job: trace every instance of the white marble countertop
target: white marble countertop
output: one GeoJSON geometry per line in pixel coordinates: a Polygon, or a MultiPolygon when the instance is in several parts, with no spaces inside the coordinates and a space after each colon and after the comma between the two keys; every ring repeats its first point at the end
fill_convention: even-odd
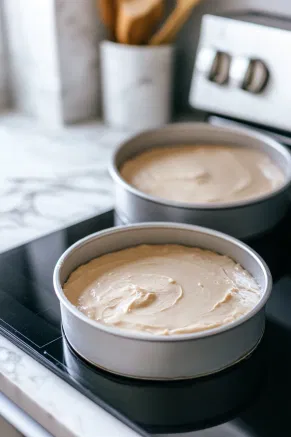
{"type": "Polygon", "coordinates": [[[132,134],[128,132],[108,130],[102,123],[94,122],[57,131],[49,131],[36,125],[32,121],[16,116],[8,115],[0,118],[0,252],[57,229],[95,214],[112,206],[111,182],[107,170],[109,159],[116,145],[132,134]]]}
{"type": "MultiPolygon", "coordinates": [[[[0,252],[21,244],[35,238],[108,209],[112,204],[111,185],[107,170],[109,159],[116,145],[132,134],[128,132],[111,131],[97,122],[53,132],[37,126],[32,121],[12,115],[5,115],[0,118],[0,252]]],[[[41,424],[52,435],[58,437],[115,437],[137,435],[107,413],[0,335],[0,391],[18,406],[41,424]]]]}

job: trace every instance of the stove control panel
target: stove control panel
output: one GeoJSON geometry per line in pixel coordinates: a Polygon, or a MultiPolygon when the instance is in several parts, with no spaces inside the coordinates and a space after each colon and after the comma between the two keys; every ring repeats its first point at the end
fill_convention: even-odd
{"type": "Polygon", "coordinates": [[[202,21],[201,31],[194,69],[189,100],[192,106],[206,111],[257,123],[266,125],[270,127],[291,131],[291,21],[282,23],[280,19],[252,15],[248,16],[235,18],[205,15],[202,21]]]}

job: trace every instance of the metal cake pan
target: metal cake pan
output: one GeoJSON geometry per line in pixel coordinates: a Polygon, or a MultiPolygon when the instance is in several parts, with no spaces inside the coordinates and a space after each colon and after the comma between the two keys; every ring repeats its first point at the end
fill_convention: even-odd
{"type": "Polygon", "coordinates": [[[289,190],[291,179],[291,155],[286,148],[268,136],[257,133],[249,129],[220,127],[205,123],[174,123],[158,129],[145,132],[134,137],[120,146],[115,153],[110,168],[110,173],[114,181],[116,213],[122,223],[127,224],[151,221],[168,221],[199,225],[207,227],[244,239],[264,233],[274,227],[284,216],[290,204],[289,190]],[[248,200],[228,203],[186,203],[170,201],[149,195],[140,191],[125,181],[122,177],[119,170],[124,162],[146,150],[151,148],[183,144],[196,144],[228,144],[234,147],[245,147],[258,149],[264,151],[281,169],[285,176],[285,182],[283,186],[268,194],[248,200]]]}
{"type": "Polygon", "coordinates": [[[92,364],[116,374],[134,378],[157,380],[188,379],[215,373],[238,362],[256,348],[263,334],[265,323],[265,305],[270,294],[272,283],[270,271],[264,261],[250,248],[240,241],[216,231],[194,226],[170,223],[147,223],[108,229],[89,236],[76,243],[61,256],[54,270],[54,288],[60,302],[63,328],[68,341],[77,353],[92,364]],[[262,294],[260,301],[250,312],[239,319],[227,325],[199,333],[167,336],[147,334],[106,326],[90,319],[73,306],[64,294],[62,287],[72,272],[78,267],[94,258],[110,252],[141,244],[166,244],[171,243],[204,248],[229,256],[240,264],[254,276],[261,288],[262,294]]]}

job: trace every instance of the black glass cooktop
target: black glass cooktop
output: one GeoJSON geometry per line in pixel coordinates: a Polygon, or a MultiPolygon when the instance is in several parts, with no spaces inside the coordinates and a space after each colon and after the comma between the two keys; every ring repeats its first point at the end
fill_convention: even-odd
{"type": "Polygon", "coordinates": [[[91,366],[76,355],[71,349],[62,333],[59,304],[52,287],[52,276],[55,263],[64,250],[79,239],[93,232],[113,226],[114,217],[112,211],[44,237],[0,255],[0,332],[36,359],[109,412],[138,431],[141,435],[150,436],[175,433],[179,436],[214,437],[291,437],[291,243],[290,215],[274,230],[266,236],[247,242],[265,258],[273,274],[274,286],[267,308],[267,327],[262,343],[252,356],[233,367],[214,376],[183,382],[156,382],[136,381],[112,375],[91,366]]]}

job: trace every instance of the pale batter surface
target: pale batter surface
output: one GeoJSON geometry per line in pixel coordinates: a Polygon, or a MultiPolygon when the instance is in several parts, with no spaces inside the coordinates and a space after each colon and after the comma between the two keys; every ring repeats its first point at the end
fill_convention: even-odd
{"type": "Polygon", "coordinates": [[[250,274],[228,257],[206,250],[178,245],[142,245],[101,256],[80,267],[73,272],[64,286],[65,295],[78,309],[90,318],[103,324],[138,331],[163,335],[181,334],[198,332],[228,324],[250,311],[260,299],[261,293],[259,286],[250,274]]]}
{"type": "Polygon", "coordinates": [[[188,203],[232,202],[254,198],[271,192],[284,184],[284,174],[271,160],[265,153],[251,148],[214,145],[186,145],[188,146],[162,147],[149,150],[125,162],[120,171],[122,176],[127,182],[143,192],[163,199],[188,203]]]}

